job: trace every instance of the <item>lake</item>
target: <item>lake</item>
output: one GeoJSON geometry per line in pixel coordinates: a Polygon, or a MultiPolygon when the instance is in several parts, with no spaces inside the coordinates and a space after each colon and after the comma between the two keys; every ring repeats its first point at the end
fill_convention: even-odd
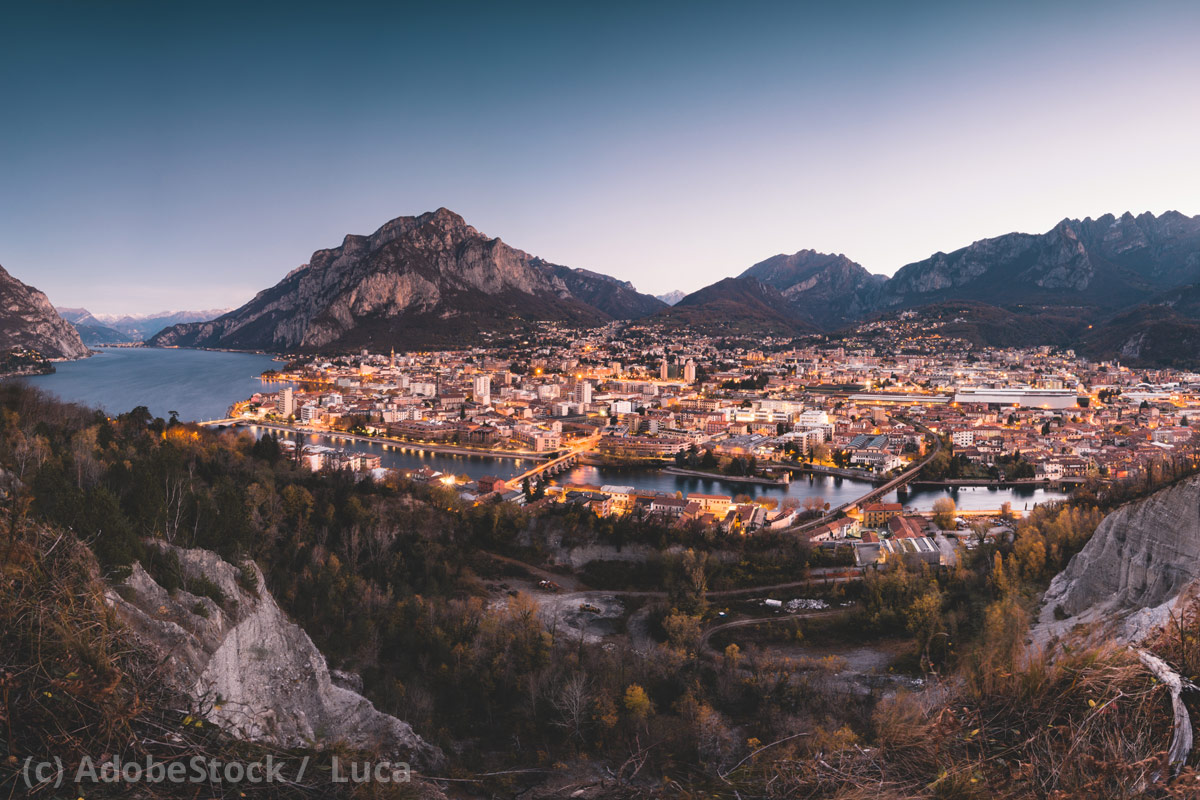
{"type": "Polygon", "coordinates": [[[121,414],[144,404],[155,417],[168,418],[170,411],[178,411],[180,420],[191,421],[223,418],[231,404],[268,387],[259,377],[263,371],[280,367],[270,355],[179,349],[141,348],[93,348],[97,354],[82,360],[57,363],[55,374],[20,378],[64,400],[100,408],[110,414],[121,414]]]}
{"type": "MultiPolygon", "coordinates": [[[[166,418],[173,409],[185,421],[223,418],[229,406],[257,392],[278,390],[279,384],[266,385],[259,377],[262,372],[279,366],[270,355],[179,349],[137,348],[99,348],[95,356],[79,361],[58,363],[56,374],[21,378],[65,400],[101,408],[113,415],[144,404],[153,415],[166,418]]],[[[667,474],[655,469],[579,466],[555,478],[556,483],[628,485],[647,491],[803,498],[817,495],[834,507],[869,492],[871,484],[860,480],[820,475],[797,475],[789,486],[769,486],[667,474]]],[[[341,440],[323,435],[305,435],[308,442],[380,455],[384,467],[408,470],[424,467],[477,479],[489,474],[506,479],[527,470],[533,462],[434,453],[397,445],[341,440]]],[[[998,509],[1003,502],[1011,502],[1014,511],[1023,511],[1038,503],[1062,499],[1066,495],[1041,488],[1025,487],[1000,488],[966,487],[957,489],[930,488],[910,491],[903,503],[914,510],[928,510],[937,498],[950,495],[960,508],[969,510],[998,509]]],[[[897,501],[894,492],[883,501],[897,501]]],[[[263,429],[250,428],[258,436],[263,429]]]]}

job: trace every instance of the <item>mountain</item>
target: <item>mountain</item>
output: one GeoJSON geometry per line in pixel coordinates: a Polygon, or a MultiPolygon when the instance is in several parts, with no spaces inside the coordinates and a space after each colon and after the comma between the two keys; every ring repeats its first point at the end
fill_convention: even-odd
{"type": "Polygon", "coordinates": [[[666,307],[665,303],[655,297],[637,292],[630,282],[582,269],[544,263],[539,260],[536,264],[543,267],[564,283],[570,293],[577,299],[601,311],[615,319],[636,319],[648,316],[666,307]]]}
{"type": "Polygon", "coordinates": [[[85,343],[92,345],[141,342],[167,327],[187,322],[208,321],[226,313],[229,309],[190,311],[166,311],[143,315],[128,315],[94,314],[83,308],[58,308],[59,313],[77,329],[85,343]]]}
{"type": "Polygon", "coordinates": [[[780,254],[753,265],[739,276],[754,278],[776,289],[795,306],[800,315],[827,329],[839,328],[860,317],[869,310],[873,295],[887,278],[870,273],[860,265],[843,255],[824,254],[813,250],[802,250],[790,255],[780,254]]]}
{"type": "Polygon", "coordinates": [[[209,321],[228,312],[230,308],[187,311],[165,311],[143,315],[96,315],[96,319],[110,327],[128,335],[135,341],[144,341],[165,328],[184,323],[209,321]]]}
{"type": "Polygon", "coordinates": [[[485,236],[448,209],[393,220],[369,236],[347,235],[340,247],[315,252],[309,261],[243,306],[208,322],[175,325],[150,338],[149,345],[292,351],[339,350],[367,347],[449,345],[470,342],[482,331],[508,330],[530,321],[547,320],[589,325],[609,321],[615,314],[574,295],[570,286],[613,312],[638,313],[652,300],[619,281],[546,263],[497,239],[485,236]]]}
{"type": "Polygon", "coordinates": [[[685,292],[678,290],[674,290],[655,297],[670,307],[676,304],[686,296],[685,292]]]}
{"type": "Polygon", "coordinates": [[[816,327],[801,318],[792,304],[776,289],[752,277],[738,277],[725,279],[686,296],[674,305],[661,311],[652,318],[667,325],[683,327],[716,335],[736,335],[760,333],[788,336],[817,332],[816,327]]]}
{"type": "Polygon", "coordinates": [[[58,313],[74,327],[85,344],[90,346],[99,345],[136,342],[142,340],[106,325],[85,309],[79,308],[57,308],[58,313]]]}
{"type": "Polygon", "coordinates": [[[1200,280],[1200,216],[1190,218],[1171,210],[1158,217],[1147,212],[1136,217],[1127,212],[1119,218],[1109,214],[1096,219],[1065,219],[1045,234],[1012,233],[979,241],[949,254],[940,252],[923,261],[907,265],[880,287],[873,304],[876,309],[910,307],[947,300],[974,300],[1006,307],[1024,305],[1063,305],[1090,306],[1103,311],[1117,311],[1147,300],[1171,288],[1200,280]]]}
{"type": "Polygon", "coordinates": [[[46,358],[78,359],[88,355],[89,351],[74,328],[60,316],[43,293],[19,281],[0,266],[0,350],[22,348],[36,351],[46,358]]]}
{"type": "Polygon", "coordinates": [[[1114,359],[1126,363],[1151,366],[1165,366],[1194,369],[1200,362],[1200,320],[1181,314],[1167,306],[1146,304],[1121,313],[1089,329],[1081,336],[1077,346],[1082,353],[1095,359],[1114,359]]]}

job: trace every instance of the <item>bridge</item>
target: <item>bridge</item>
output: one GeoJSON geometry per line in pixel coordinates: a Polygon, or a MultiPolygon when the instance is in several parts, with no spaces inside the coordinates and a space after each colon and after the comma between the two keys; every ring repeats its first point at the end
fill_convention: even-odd
{"type": "Polygon", "coordinates": [[[925,426],[914,421],[898,417],[894,418],[911,425],[922,433],[933,438],[933,447],[928,454],[899,475],[862,496],[831,509],[821,517],[784,530],[798,533],[824,525],[836,519],[844,512],[855,507],[860,507],[876,500],[886,494],[915,480],[922,470],[940,451],[942,447],[941,438],[925,426]]]}
{"type": "Polygon", "coordinates": [[[531,480],[538,476],[549,477],[568,470],[577,464],[582,453],[592,450],[599,441],[600,436],[596,435],[583,440],[568,452],[551,460],[541,463],[521,474],[506,481],[511,486],[519,486],[527,479],[531,480]]]}

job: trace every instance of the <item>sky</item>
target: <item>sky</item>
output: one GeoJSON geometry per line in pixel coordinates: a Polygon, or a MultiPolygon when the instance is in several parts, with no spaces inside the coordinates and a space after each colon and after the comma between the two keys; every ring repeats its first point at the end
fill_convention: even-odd
{"type": "Polygon", "coordinates": [[[693,291],[775,254],[807,248],[845,254],[877,274],[1008,231],[1045,232],[1062,218],[1174,209],[1200,215],[1200,2],[668,2],[306,3],[0,0],[0,264],[62,306],[116,314],[237,306],[348,233],[370,233],[391,218],[449,207],[478,229],[542,258],[631,280],[642,292],[693,291]]]}

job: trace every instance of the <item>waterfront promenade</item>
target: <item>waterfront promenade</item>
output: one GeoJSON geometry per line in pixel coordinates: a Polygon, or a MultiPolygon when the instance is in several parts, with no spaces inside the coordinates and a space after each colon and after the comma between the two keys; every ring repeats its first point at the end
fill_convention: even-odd
{"type": "Polygon", "coordinates": [[[196,424],[207,427],[256,427],[296,434],[320,436],[349,441],[357,441],[377,444],[397,449],[444,454],[515,460],[549,460],[554,454],[541,452],[485,449],[465,447],[460,445],[445,445],[413,441],[389,437],[375,436],[316,428],[234,418],[201,421],[196,424]]]}

